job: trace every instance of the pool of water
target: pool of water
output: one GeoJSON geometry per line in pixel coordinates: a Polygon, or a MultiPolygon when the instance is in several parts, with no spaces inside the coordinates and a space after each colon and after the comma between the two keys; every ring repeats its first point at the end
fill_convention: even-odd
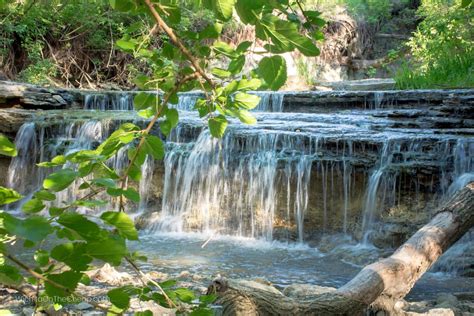
{"type": "MultiPolygon", "coordinates": [[[[315,248],[302,244],[289,244],[278,242],[269,242],[253,239],[218,236],[207,236],[200,234],[182,233],[146,234],[141,236],[141,242],[132,244],[131,248],[139,251],[148,256],[148,262],[142,264],[143,269],[149,271],[160,271],[173,276],[185,271],[211,279],[217,276],[223,276],[229,278],[264,279],[281,288],[294,283],[303,283],[337,287],[343,285],[357,274],[363,266],[389,254],[372,247],[345,242],[338,245],[334,242],[335,246],[329,251],[323,252],[315,248]]],[[[441,273],[427,273],[417,283],[407,298],[412,300],[431,299],[436,297],[440,293],[448,293],[474,291],[474,278],[467,278],[441,273]]]]}

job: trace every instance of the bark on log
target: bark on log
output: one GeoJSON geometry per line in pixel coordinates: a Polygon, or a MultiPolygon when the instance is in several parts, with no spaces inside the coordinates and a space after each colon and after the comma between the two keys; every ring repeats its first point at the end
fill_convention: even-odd
{"type": "Polygon", "coordinates": [[[323,293],[309,294],[302,297],[288,297],[273,287],[253,281],[220,279],[213,282],[209,288],[209,292],[217,293],[219,297],[218,302],[223,306],[223,315],[363,315],[370,306],[371,310],[382,310],[390,312],[393,307],[393,302],[402,298],[409,292],[417,280],[432,266],[439,256],[474,226],[474,181],[456,194],[439,209],[431,221],[416,232],[408,241],[395,251],[393,255],[365,267],[350,281],[336,291],[323,293]]]}

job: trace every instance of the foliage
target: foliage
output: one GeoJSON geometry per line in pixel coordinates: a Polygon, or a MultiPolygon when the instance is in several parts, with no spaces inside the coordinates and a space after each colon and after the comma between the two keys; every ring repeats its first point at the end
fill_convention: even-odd
{"type": "MultiPolygon", "coordinates": [[[[121,39],[116,42],[116,47],[131,55],[146,67],[147,71],[138,75],[133,82],[143,90],[155,90],[161,93],[138,93],[134,100],[134,105],[139,115],[148,120],[148,125],[143,129],[132,123],[124,123],[96,148],[58,156],[49,161],[40,163],[40,167],[52,170],[30,199],[23,200],[23,216],[0,211],[0,249],[4,259],[0,267],[0,282],[7,286],[16,287],[23,284],[38,285],[42,297],[41,304],[55,303],[57,308],[66,296],[80,301],[84,299],[76,290],[79,283],[86,285],[90,282],[85,274],[95,260],[117,266],[125,262],[143,276],[136,262],[144,257],[129,251],[127,241],[139,239],[139,235],[126,211],[141,199],[133,184],[141,178],[141,167],[147,156],[162,160],[164,153],[163,138],[178,124],[179,113],[168,105],[178,103],[177,93],[197,88],[204,91],[205,97],[197,101],[195,108],[203,120],[207,120],[211,135],[221,138],[228,125],[228,117],[234,117],[245,123],[252,124],[256,121],[249,111],[257,106],[260,97],[249,94],[249,90],[266,89],[277,90],[285,84],[287,74],[285,61],[279,54],[296,50],[307,56],[316,56],[319,52],[312,39],[318,38],[323,21],[319,12],[309,10],[294,14],[302,7],[298,2],[234,0],[206,0],[192,5],[203,5],[213,17],[195,31],[182,28],[181,20],[185,12],[178,1],[170,0],[110,0],[111,6],[122,14],[146,17],[151,20],[131,25],[123,30],[121,39]],[[257,38],[264,43],[266,54],[257,67],[248,73],[242,73],[247,55],[252,49],[252,43],[245,41],[232,46],[221,39],[222,25],[232,19],[235,13],[242,21],[255,29],[257,38]],[[60,202],[57,194],[73,185],[86,192],[81,199],[60,202]],[[129,163],[123,170],[113,170],[109,163],[121,149],[128,152],[129,163]],[[96,208],[105,204],[107,200],[117,202],[117,209],[102,213],[99,218],[90,215],[96,208]],[[15,256],[12,244],[21,244],[33,258],[24,262],[15,256]],[[212,67],[211,60],[222,59],[228,63],[223,67],[212,67]],[[151,132],[158,122],[161,134],[152,136],[151,132]],[[45,246],[45,240],[54,240],[53,248],[45,246]],[[78,207],[89,209],[85,214],[77,213],[78,207]],[[139,31],[145,26],[154,26],[147,32],[139,31]],[[20,270],[29,276],[24,277],[20,270]]],[[[113,314],[121,314],[129,308],[132,296],[147,301],[152,300],[165,307],[174,307],[183,312],[182,303],[193,304],[193,315],[208,315],[213,313],[207,306],[216,296],[201,296],[197,302],[194,293],[185,288],[178,288],[175,282],[169,281],[160,284],[144,277],[142,286],[125,286],[109,290],[108,295],[112,308],[93,303],[95,307],[113,314]]],[[[0,192],[0,205],[17,201],[23,197],[11,189],[1,187],[0,192]]],[[[0,154],[16,156],[14,145],[5,137],[0,135],[0,154]]],[[[150,311],[139,314],[151,315],[150,311]]]]}
{"type": "Polygon", "coordinates": [[[365,20],[370,23],[376,23],[381,20],[386,19],[390,17],[391,11],[393,5],[393,1],[387,0],[347,0],[346,2],[349,9],[353,14],[365,20]]]}
{"type": "Polygon", "coordinates": [[[455,1],[443,2],[432,0],[423,0],[418,12],[424,19],[419,25],[417,30],[408,43],[412,56],[412,62],[401,69],[396,76],[397,85],[401,88],[460,87],[474,87],[474,80],[472,74],[474,67],[474,35],[472,31],[474,18],[472,4],[465,1],[455,1]]]}
{"type": "MultiPolygon", "coordinates": [[[[123,35],[127,27],[142,19],[139,15],[129,14],[109,10],[108,0],[66,1],[62,0],[42,1],[33,0],[21,1],[0,2],[0,58],[1,70],[10,77],[37,84],[50,85],[60,81],[67,85],[80,86],[84,82],[99,82],[111,79],[120,83],[119,75],[123,72],[122,61],[125,55],[114,51],[114,41],[123,35]]],[[[140,28],[136,31],[147,31],[148,26],[140,21],[140,28]]]]}

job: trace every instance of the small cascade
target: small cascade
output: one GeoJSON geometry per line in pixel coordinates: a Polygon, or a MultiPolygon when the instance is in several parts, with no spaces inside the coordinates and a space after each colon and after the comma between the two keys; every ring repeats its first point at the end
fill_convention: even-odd
{"type": "Polygon", "coordinates": [[[180,110],[189,111],[193,111],[196,103],[198,99],[202,97],[202,93],[187,92],[189,93],[180,93],[179,96],[179,100],[177,105],[171,105],[169,106],[180,110]]]}
{"type": "MultiPolygon", "coordinates": [[[[389,139],[384,142],[377,167],[373,169],[367,185],[363,210],[363,219],[362,223],[363,243],[370,244],[370,235],[374,232],[377,217],[384,209],[396,205],[400,194],[396,189],[402,184],[399,175],[401,170],[414,164],[419,164],[418,160],[423,156],[431,156],[435,159],[440,160],[441,166],[440,192],[439,201],[450,197],[458,190],[474,179],[474,146],[474,142],[468,138],[460,138],[454,141],[450,140],[439,141],[436,145],[429,148],[431,152],[416,139],[389,139]]],[[[415,191],[419,190],[418,183],[415,187],[415,191]]]]}
{"type": "Polygon", "coordinates": [[[384,143],[379,161],[379,165],[372,173],[369,179],[364,206],[363,213],[362,231],[363,233],[363,243],[367,245],[369,236],[373,228],[375,214],[377,210],[377,194],[381,179],[383,175],[385,170],[389,165],[392,159],[392,152],[388,149],[391,149],[390,140],[384,141],[384,143]]]}
{"type": "Polygon", "coordinates": [[[141,179],[139,185],[140,202],[138,208],[138,213],[140,214],[146,210],[148,205],[150,192],[152,187],[153,173],[155,164],[153,159],[148,155],[144,163],[141,167],[142,178],[141,179]]]}
{"type": "Polygon", "coordinates": [[[385,93],[382,91],[375,91],[374,94],[374,103],[373,107],[374,109],[378,109],[383,108],[383,105],[385,93]]]}
{"type": "Polygon", "coordinates": [[[288,201],[294,200],[286,213],[295,218],[298,224],[299,240],[303,240],[303,220],[308,201],[308,187],[313,157],[303,153],[285,157],[284,151],[296,149],[297,144],[293,138],[275,134],[259,134],[247,137],[244,142],[233,134],[231,129],[221,141],[211,138],[208,130],[204,130],[190,149],[188,144],[174,146],[168,150],[165,159],[165,169],[162,212],[159,222],[155,224],[155,229],[161,231],[178,231],[195,230],[207,233],[219,233],[272,240],[274,221],[277,208],[278,182],[289,183],[293,174],[297,177],[295,190],[288,186],[288,201]]]}
{"type": "Polygon", "coordinates": [[[285,93],[283,92],[260,91],[256,91],[251,93],[257,95],[258,95],[261,99],[254,111],[267,112],[283,112],[283,104],[285,93]]]}
{"type": "MultiPolygon", "coordinates": [[[[285,93],[253,92],[262,98],[255,112],[259,124],[248,127],[231,118],[225,138],[218,140],[211,137],[204,121],[192,110],[197,99],[203,95],[199,92],[180,93],[179,103],[173,106],[180,110],[180,123],[167,138],[165,162],[157,162],[147,159],[142,167],[143,177],[137,188],[142,198],[141,203],[136,206],[138,213],[161,210],[158,215],[146,217],[152,230],[167,232],[198,232],[258,238],[269,240],[279,239],[303,242],[333,233],[353,234],[367,244],[381,228],[381,216],[401,205],[406,210],[429,207],[428,201],[440,201],[474,177],[474,142],[471,138],[441,130],[436,131],[401,127],[399,121],[383,116],[386,110],[368,109],[348,112],[326,113],[282,113],[285,93]],[[411,201],[420,201],[420,206],[412,207],[411,201]]],[[[126,121],[141,122],[133,110],[133,93],[99,93],[86,96],[84,107],[99,111],[84,111],[72,118],[46,119],[39,118],[23,125],[17,135],[19,155],[12,160],[8,177],[9,184],[23,194],[30,194],[40,187],[43,180],[53,169],[35,167],[36,163],[49,160],[59,154],[67,154],[78,150],[96,148],[117,126],[126,121]],[[106,110],[123,110],[111,117],[106,110]]],[[[108,162],[113,168],[122,169],[129,163],[124,147],[117,156],[108,162]]],[[[83,193],[74,185],[58,195],[60,202],[67,202],[83,193]]],[[[386,101],[382,92],[377,107],[385,107],[386,101]]],[[[111,203],[107,208],[116,207],[111,203]]]]}
{"type": "MultiPolygon", "coordinates": [[[[121,111],[134,111],[133,103],[134,93],[113,93],[99,93],[85,94],[84,99],[84,109],[89,110],[108,111],[106,110],[121,111]]],[[[285,93],[280,92],[262,91],[250,92],[261,97],[260,102],[254,110],[254,111],[267,112],[283,112],[283,104],[285,93]]],[[[203,93],[196,91],[179,93],[179,99],[178,104],[170,104],[169,107],[185,111],[192,111],[197,100],[203,97],[203,93]]]]}
{"type": "Polygon", "coordinates": [[[134,109],[133,104],[133,94],[125,93],[95,93],[91,94],[86,94],[84,97],[84,109],[89,110],[95,110],[104,111],[108,110],[121,111],[130,111],[134,109]]]}
{"type": "Polygon", "coordinates": [[[17,134],[15,141],[17,148],[18,154],[12,161],[9,167],[7,183],[8,187],[14,188],[15,190],[24,195],[31,193],[34,188],[39,184],[37,181],[33,183],[25,180],[30,179],[36,179],[39,171],[36,167],[37,160],[42,154],[42,150],[44,141],[43,132],[39,139],[39,143],[35,124],[31,122],[22,125],[17,134]]]}
{"type": "MultiPolygon", "coordinates": [[[[80,150],[94,149],[109,136],[111,132],[117,128],[120,122],[108,119],[100,120],[74,120],[70,122],[59,122],[48,125],[40,121],[26,123],[21,127],[14,143],[21,144],[18,148],[18,155],[11,160],[8,175],[8,185],[28,197],[36,191],[41,188],[44,178],[58,168],[40,168],[36,164],[40,162],[47,161],[60,154],[67,155],[80,150]]],[[[143,178],[139,185],[139,191],[144,195],[143,204],[138,210],[143,210],[146,205],[149,185],[152,178],[153,168],[153,161],[148,158],[142,168],[143,178]]],[[[73,183],[68,189],[58,192],[55,203],[59,205],[82,197],[85,193],[79,189],[79,183],[73,183]]],[[[123,147],[118,154],[107,162],[111,167],[117,170],[123,170],[128,164],[127,148],[123,147]]],[[[13,206],[16,211],[22,206],[21,202],[13,206]]],[[[108,204],[104,209],[116,208],[113,204],[108,204]]],[[[76,167],[70,165],[64,167],[76,167]]]]}

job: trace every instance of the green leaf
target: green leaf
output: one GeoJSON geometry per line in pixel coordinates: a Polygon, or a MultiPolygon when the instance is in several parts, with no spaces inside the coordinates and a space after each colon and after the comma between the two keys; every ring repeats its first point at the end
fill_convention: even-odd
{"type": "Polygon", "coordinates": [[[19,193],[11,189],[0,186],[0,205],[12,203],[21,199],[23,197],[19,193]]]}
{"type": "Polygon", "coordinates": [[[228,70],[230,72],[234,75],[235,75],[241,72],[245,63],[245,55],[242,55],[237,58],[233,60],[229,63],[228,70]]]}
{"type": "Polygon", "coordinates": [[[213,10],[217,17],[225,21],[230,19],[232,17],[233,9],[236,0],[211,0],[213,10]]]}
{"type": "Polygon", "coordinates": [[[119,308],[124,309],[128,309],[130,301],[130,297],[128,293],[126,293],[123,289],[119,288],[115,289],[113,289],[107,292],[107,296],[109,297],[112,304],[119,308]]]}
{"type": "Polygon", "coordinates": [[[144,310],[146,311],[139,311],[134,313],[135,316],[153,316],[153,315],[152,311],[148,310],[144,310]]]}
{"type": "Polygon", "coordinates": [[[88,265],[92,262],[93,258],[85,254],[86,248],[86,243],[82,242],[77,242],[73,243],[69,242],[70,243],[63,243],[58,245],[51,250],[51,257],[56,260],[64,263],[74,270],[79,271],[84,271],[88,269],[88,265]]]}
{"type": "Polygon", "coordinates": [[[34,259],[38,264],[41,268],[42,267],[46,266],[49,262],[49,254],[47,251],[43,250],[37,250],[34,255],[34,259]]]}
{"type": "Polygon", "coordinates": [[[0,135],[0,155],[4,155],[12,157],[14,157],[17,155],[17,151],[13,143],[9,141],[9,140],[5,135],[1,134],[0,135]]]}
{"type": "Polygon", "coordinates": [[[160,285],[163,289],[167,289],[172,287],[177,284],[177,281],[175,280],[166,280],[168,281],[161,282],[160,285]]]}
{"type": "Polygon", "coordinates": [[[221,68],[216,68],[218,67],[211,69],[211,73],[217,77],[222,78],[228,78],[231,74],[231,72],[223,69],[221,68]]]}
{"type": "Polygon", "coordinates": [[[161,122],[160,123],[160,128],[161,132],[165,135],[169,135],[172,129],[171,122],[167,119],[161,122]]]}
{"type": "Polygon", "coordinates": [[[82,276],[82,273],[74,271],[67,271],[57,274],[49,274],[48,279],[61,286],[65,288],[65,289],[57,287],[48,282],[45,282],[45,288],[46,294],[50,297],[65,297],[69,296],[71,292],[75,290],[82,276]]]}
{"type": "Polygon", "coordinates": [[[49,211],[50,216],[54,217],[57,216],[61,215],[66,209],[67,208],[51,207],[50,206],[49,211]]]}
{"type": "Polygon", "coordinates": [[[119,233],[124,237],[130,240],[138,240],[138,234],[133,221],[126,213],[122,212],[105,212],[101,215],[101,219],[113,226],[115,226],[119,233]]]}
{"type": "Polygon", "coordinates": [[[157,105],[159,105],[159,97],[155,94],[148,93],[144,92],[139,92],[141,93],[136,94],[134,98],[134,106],[137,111],[139,111],[147,108],[150,107],[156,108],[157,105]]]}
{"type": "Polygon", "coordinates": [[[117,237],[111,237],[104,240],[98,241],[92,241],[87,243],[86,249],[86,253],[91,256],[98,259],[108,262],[115,266],[120,265],[122,259],[127,253],[127,249],[125,243],[125,239],[117,237]]]}
{"type": "Polygon", "coordinates": [[[270,89],[275,91],[282,87],[285,83],[287,79],[287,69],[286,62],[284,58],[280,56],[274,56],[270,57],[265,57],[260,61],[258,66],[257,71],[260,77],[264,79],[265,83],[269,86],[270,89]]]}
{"type": "Polygon", "coordinates": [[[173,108],[169,109],[168,109],[166,113],[167,120],[170,122],[172,127],[173,127],[177,126],[179,119],[179,115],[177,110],[173,108]]]}
{"type": "Polygon", "coordinates": [[[173,291],[175,292],[175,293],[181,301],[188,303],[189,303],[196,298],[195,297],[194,293],[190,290],[186,288],[179,288],[173,291]]]}
{"type": "Polygon", "coordinates": [[[1,265],[0,266],[0,284],[10,286],[17,286],[21,284],[23,280],[23,276],[19,273],[18,269],[12,266],[3,264],[1,265]]]}
{"type": "Polygon", "coordinates": [[[109,188],[108,190],[107,188],[107,193],[112,196],[118,196],[122,195],[128,199],[138,203],[140,201],[140,197],[138,192],[135,190],[131,188],[126,189],[126,190],[118,188],[109,188]]]}
{"type": "Polygon", "coordinates": [[[242,123],[249,124],[254,124],[257,122],[256,119],[249,111],[245,110],[238,109],[234,111],[229,109],[226,111],[231,115],[238,118],[242,123]]]}
{"type": "Polygon", "coordinates": [[[271,14],[266,14],[257,25],[256,32],[257,37],[263,40],[266,40],[271,37],[273,46],[265,45],[268,50],[274,53],[280,53],[292,51],[296,48],[305,56],[315,56],[319,55],[319,49],[314,45],[310,39],[299,32],[298,24],[286,20],[282,20],[271,14]]]}
{"type": "Polygon", "coordinates": [[[205,305],[213,303],[217,298],[217,295],[213,294],[208,294],[210,295],[202,295],[199,297],[199,301],[202,303],[207,304],[205,305]]]}
{"type": "Polygon", "coordinates": [[[45,206],[42,202],[41,200],[34,198],[25,203],[24,205],[23,203],[22,209],[24,212],[29,214],[36,213],[40,212],[45,206]]]}
{"type": "Polygon", "coordinates": [[[161,139],[153,135],[147,135],[145,139],[144,146],[145,149],[147,153],[157,160],[161,160],[164,157],[165,151],[164,145],[161,139]]]}
{"type": "Polygon", "coordinates": [[[77,213],[70,212],[61,214],[57,220],[58,223],[67,228],[74,231],[81,237],[86,240],[98,240],[103,239],[107,236],[107,232],[103,230],[95,223],[86,218],[85,216],[77,213]]]}
{"type": "Polygon", "coordinates": [[[44,201],[53,201],[56,199],[56,195],[46,190],[39,190],[41,191],[37,191],[34,195],[35,198],[44,201]]]}
{"type": "Polygon", "coordinates": [[[135,43],[130,41],[122,40],[118,40],[116,43],[117,47],[125,51],[133,51],[135,48],[135,43]]]}
{"type": "Polygon", "coordinates": [[[472,2],[472,0],[462,0],[461,5],[462,8],[465,8],[469,6],[472,2]]]}
{"type": "Polygon", "coordinates": [[[102,187],[111,188],[115,188],[116,186],[115,182],[113,179],[107,178],[96,178],[98,179],[93,179],[91,182],[96,185],[102,187]]]}
{"type": "Polygon", "coordinates": [[[60,155],[55,157],[49,162],[44,162],[36,164],[40,167],[53,167],[63,165],[67,162],[66,157],[62,155],[60,155]]]}
{"type": "Polygon", "coordinates": [[[249,110],[253,109],[258,105],[260,101],[260,97],[256,95],[253,95],[239,92],[234,95],[234,102],[238,107],[243,108],[249,110]]]}
{"type": "Polygon", "coordinates": [[[89,285],[91,284],[91,280],[87,274],[83,274],[83,276],[82,276],[80,281],[78,282],[83,284],[85,285],[89,285]]]}
{"type": "Polygon", "coordinates": [[[214,43],[212,47],[217,54],[219,54],[223,55],[232,59],[238,57],[238,55],[230,45],[226,43],[221,41],[218,41],[214,43]]]}
{"type": "Polygon", "coordinates": [[[213,316],[214,314],[214,313],[212,309],[205,307],[199,306],[192,310],[192,312],[188,315],[193,316],[213,316]]]}
{"type": "Polygon", "coordinates": [[[33,242],[38,242],[44,240],[44,238],[52,232],[52,227],[46,218],[38,216],[32,216],[27,218],[23,220],[16,218],[11,215],[7,213],[0,213],[0,215],[3,219],[3,224],[5,229],[9,234],[13,235],[29,240],[33,242]]]}
{"type": "Polygon", "coordinates": [[[199,33],[199,39],[206,39],[210,38],[217,39],[221,33],[222,31],[223,24],[221,23],[215,23],[213,24],[211,23],[200,32],[199,33]]]}
{"type": "Polygon", "coordinates": [[[228,123],[226,119],[223,115],[218,115],[220,116],[210,118],[208,122],[210,132],[213,137],[220,138],[223,136],[227,127],[228,123]]]}
{"type": "Polygon", "coordinates": [[[62,169],[49,175],[43,182],[43,186],[45,189],[49,189],[53,191],[57,192],[61,191],[65,189],[74,181],[77,176],[77,172],[71,169],[65,168],[67,169],[62,169]]]}
{"type": "Polygon", "coordinates": [[[259,18],[261,12],[263,7],[264,1],[260,0],[237,0],[235,8],[241,20],[245,24],[255,24],[259,18]]]}

